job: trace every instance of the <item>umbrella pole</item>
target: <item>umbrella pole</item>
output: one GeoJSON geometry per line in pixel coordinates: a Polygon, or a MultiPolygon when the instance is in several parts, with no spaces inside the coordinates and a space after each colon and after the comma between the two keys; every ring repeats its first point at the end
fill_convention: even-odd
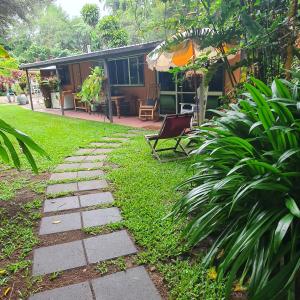
{"type": "MultiPolygon", "coordinates": [[[[200,124],[199,106],[199,101],[197,93],[197,84],[196,71],[194,68],[194,82],[195,96],[196,108],[197,122],[197,126],[201,125],[200,124]]],[[[193,45],[193,56],[192,61],[193,59],[193,66],[195,63],[195,50],[193,45]]]]}

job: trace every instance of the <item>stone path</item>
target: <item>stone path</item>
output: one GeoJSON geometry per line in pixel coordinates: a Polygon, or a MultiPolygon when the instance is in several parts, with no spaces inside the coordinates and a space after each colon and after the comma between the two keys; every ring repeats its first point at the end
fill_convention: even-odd
{"type": "MultiPolygon", "coordinates": [[[[72,195],[45,200],[43,210],[44,215],[40,224],[39,235],[49,235],[119,222],[122,218],[120,210],[116,207],[99,208],[99,205],[113,205],[114,201],[113,195],[108,191],[109,183],[104,179],[97,179],[106,175],[101,168],[107,154],[140,132],[132,131],[121,136],[101,138],[105,142],[93,142],[86,148],[79,149],[74,155],[65,159],[65,163],[58,165],[50,178],[51,181],[57,181],[57,183],[48,185],[46,195],[52,197],[60,193],[67,193],[72,195]],[[62,183],[58,181],[71,181],[66,183],[62,183]]],[[[33,255],[33,276],[39,276],[86,266],[111,259],[117,258],[136,253],[138,251],[126,230],[119,230],[109,233],[78,240],[52,245],[35,249],[33,255]]],[[[155,300],[162,299],[144,267],[140,266],[97,278],[92,278],[88,281],[41,292],[31,296],[29,300],[57,300],[61,299],[68,300],[90,300],[94,299],[109,300],[155,300]]]]}

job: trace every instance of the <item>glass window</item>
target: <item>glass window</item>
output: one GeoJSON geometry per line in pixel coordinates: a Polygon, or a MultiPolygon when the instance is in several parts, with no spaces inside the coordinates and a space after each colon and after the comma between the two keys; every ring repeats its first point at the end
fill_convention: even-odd
{"type": "Polygon", "coordinates": [[[110,75],[110,81],[112,85],[131,85],[144,84],[144,72],[143,55],[138,57],[132,57],[121,59],[116,60],[112,60],[108,63],[110,75]]]}
{"type": "Polygon", "coordinates": [[[159,72],[159,81],[161,89],[161,91],[175,91],[175,84],[174,75],[168,72],[159,72]]]}
{"type": "Polygon", "coordinates": [[[61,66],[57,68],[59,76],[60,81],[62,86],[70,84],[71,80],[70,82],[70,77],[69,66],[61,66]]]}

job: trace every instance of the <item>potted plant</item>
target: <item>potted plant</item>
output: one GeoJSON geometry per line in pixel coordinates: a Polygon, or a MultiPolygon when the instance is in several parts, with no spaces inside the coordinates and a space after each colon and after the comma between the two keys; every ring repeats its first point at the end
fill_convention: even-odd
{"type": "Polygon", "coordinates": [[[25,74],[23,74],[20,78],[18,84],[15,84],[15,92],[17,95],[17,101],[19,105],[24,105],[28,103],[28,100],[26,95],[27,79],[25,74]]]}
{"type": "Polygon", "coordinates": [[[48,79],[44,79],[39,82],[39,89],[40,89],[44,99],[44,103],[46,108],[50,108],[52,107],[51,96],[51,88],[48,79]]]}
{"type": "Polygon", "coordinates": [[[96,111],[100,101],[100,97],[104,95],[103,88],[103,83],[105,79],[104,74],[104,70],[98,66],[93,69],[91,73],[85,81],[83,82],[81,90],[77,95],[81,98],[81,102],[85,102],[86,103],[90,106],[91,110],[92,111],[96,111]]]}

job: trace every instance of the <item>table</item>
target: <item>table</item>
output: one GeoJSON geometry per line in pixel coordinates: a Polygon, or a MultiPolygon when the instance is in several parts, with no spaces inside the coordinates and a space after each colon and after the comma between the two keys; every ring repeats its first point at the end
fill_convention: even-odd
{"type": "Polygon", "coordinates": [[[117,96],[111,96],[111,101],[115,103],[116,107],[117,113],[118,118],[120,118],[120,101],[123,99],[125,99],[125,96],[121,95],[117,96]]]}

